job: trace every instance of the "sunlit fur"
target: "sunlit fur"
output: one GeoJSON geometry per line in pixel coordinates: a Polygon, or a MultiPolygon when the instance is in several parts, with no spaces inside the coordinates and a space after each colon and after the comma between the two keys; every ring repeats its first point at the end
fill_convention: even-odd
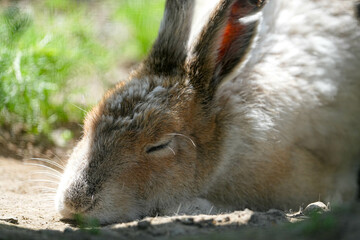
{"type": "MultiPolygon", "coordinates": [[[[295,209],[304,204],[318,200],[329,201],[333,204],[354,200],[357,192],[356,178],[359,167],[360,147],[360,28],[353,11],[355,1],[301,0],[270,0],[253,18],[260,25],[248,34],[251,40],[239,57],[239,64],[223,78],[212,80],[212,70],[216,69],[216,54],[221,37],[218,33],[227,20],[216,21],[216,16],[227,3],[219,5],[212,18],[219,27],[213,28],[209,25],[196,41],[192,52],[182,66],[165,65],[166,71],[159,68],[160,56],[167,51],[153,51],[137,71],[133,72],[128,81],[120,83],[106,94],[103,99],[86,117],[84,129],[85,135],[74,150],[67,165],[57,192],[57,208],[64,217],[71,218],[74,213],[97,218],[103,223],[130,220],[157,214],[173,214],[202,212],[207,213],[213,206],[219,211],[249,208],[263,210],[270,208],[295,209]],[[168,147],[149,153],[146,149],[162,144],[168,147]]],[[[169,42],[174,46],[184,47],[184,42],[169,42]]],[[[244,19],[243,24],[254,20],[244,19]]],[[[175,55],[183,56],[181,51],[175,55]]]]}

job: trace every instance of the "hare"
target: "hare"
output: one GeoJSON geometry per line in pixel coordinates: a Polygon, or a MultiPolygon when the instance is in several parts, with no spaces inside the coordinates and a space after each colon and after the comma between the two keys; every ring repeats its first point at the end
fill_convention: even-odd
{"type": "Polygon", "coordinates": [[[130,74],[129,80],[121,82],[108,92],[86,117],[84,125],[84,135],[70,156],[56,195],[56,207],[65,219],[77,213],[98,219],[103,223],[127,221],[157,214],[191,213],[242,209],[246,207],[256,210],[296,208],[319,199],[335,204],[355,200],[358,186],[356,180],[360,160],[360,28],[354,13],[355,1],[299,0],[221,0],[194,41],[188,45],[194,5],[194,0],[167,0],[158,36],[148,56],[137,69],[130,74]]]}

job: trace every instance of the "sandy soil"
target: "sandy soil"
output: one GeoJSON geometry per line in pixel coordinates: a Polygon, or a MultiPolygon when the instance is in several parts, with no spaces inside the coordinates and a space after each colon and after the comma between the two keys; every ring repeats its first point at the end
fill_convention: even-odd
{"type": "Polygon", "coordinates": [[[146,237],[147,239],[158,238],[167,239],[176,237],[189,239],[196,238],[204,239],[219,238],[231,239],[241,237],[253,239],[274,239],[287,236],[297,239],[317,238],[332,239],[339,239],[339,237],[346,239],[360,239],[360,204],[349,206],[340,211],[329,214],[323,214],[302,222],[307,217],[300,213],[287,214],[278,210],[270,210],[266,212],[254,212],[248,209],[225,214],[213,215],[182,216],[147,218],[142,220],[105,226],[92,225],[85,222],[72,223],[61,221],[61,217],[56,213],[49,193],[44,194],[38,187],[40,182],[32,182],[37,172],[42,170],[38,167],[26,165],[22,161],[9,158],[0,157],[0,239],[115,239],[142,239],[146,237]],[[291,223],[300,221],[302,223],[291,223]]]}
{"type": "Polygon", "coordinates": [[[59,222],[59,217],[54,210],[54,208],[49,201],[44,199],[45,197],[41,190],[36,187],[36,182],[31,182],[32,173],[39,171],[40,170],[36,167],[25,165],[25,163],[17,160],[7,158],[3,159],[0,158],[0,219],[9,218],[13,218],[17,219],[18,223],[17,225],[23,227],[33,229],[51,229],[62,230],[66,227],[63,223],[59,222]]]}

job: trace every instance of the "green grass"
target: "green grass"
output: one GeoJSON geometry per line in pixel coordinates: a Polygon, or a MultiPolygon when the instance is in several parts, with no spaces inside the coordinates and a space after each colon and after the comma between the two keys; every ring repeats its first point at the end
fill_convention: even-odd
{"type": "MultiPolygon", "coordinates": [[[[164,0],[145,1],[141,0],[127,0],[119,1],[115,0],[101,1],[46,0],[48,1],[33,1],[29,12],[16,5],[8,6],[2,6],[0,12],[0,124],[9,126],[20,125],[26,133],[48,136],[53,129],[69,122],[81,122],[84,113],[77,108],[78,103],[73,99],[87,91],[85,82],[84,87],[75,87],[74,81],[83,81],[88,78],[105,81],[105,74],[115,70],[119,63],[137,61],[145,55],[156,36],[163,9],[164,0]],[[104,24],[100,23],[101,17],[96,17],[104,10],[109,24],[113,26],[120,26],[122,30],[119,34],[112,34],[112,29],[106,31],[102,29],[104,24]]],[[[81,108],[88,109],[88,102],[81,106],[81,108]]]]}
{"type": "Polygon", "coordinates": [[[124,46],[122,50],[125,55],[131,58],[135,57],[137,59],[141,58],[146,54],[157,34],[162,15],[164,8],[165,0],[154,0],[150,1],[146,0],[121,0],[119,5],[116,9],[113,15],[113,19],[125,23],[128,27],[130,37],[128,42],[124,46]]]}
{"type": "Polygon", "coordinates": [[[99,235],[100,233],[100,223],[98,219],[94,218],[87,218],[80,214],[75,214],[74,218],[76,226],[79,227],[81,231],[87,232],[93,235],[99,235]]]}

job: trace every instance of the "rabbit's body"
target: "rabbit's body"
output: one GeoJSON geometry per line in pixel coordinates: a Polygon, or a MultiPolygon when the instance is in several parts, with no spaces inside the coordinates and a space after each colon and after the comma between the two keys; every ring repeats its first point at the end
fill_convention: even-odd
{"type": "Polygon", "coordinates": [[[353,16],[353,1],[292,1],[272,0],[263,9],[263,18],[257,43],[250,53],[247,64],[240,68],[235,79],[227,82],[219,90],[217,97],[223,113],[228,115],[225,140],[221,154],[222,161],[207,197],[216,202],[225,202],[236,207],[252,207],[265,209],[270,207],[283,208],[296,208],[302,204],[318,200],[337,202],[354,198],[357,187],[356,179],[360,158],[360,29],[353,16]]]}
{"type": "Polygon", "coordinates": [[[71,156],[57,193],[57,207],[63,216],[70,217],[75,213],[98,218],[103,222],[124,221],[158,213],[166,214],[201,211],[210,212],[212,205],[221,210],[230,210],[248,207],[261,210],[270,208],[293,209],[319,199],[335,203],[354,200],[357,191],[356,176],[359,167],[360,147],[360,70],[360,30],[353,11],[353,1],[298,1],[272,0],[266,4],[261,0],[222,0],[192,46],[190,53],[185,47],[189,36],[193,0],[168,0],[158,37],[149,56],[131,76],[129,81],[118,84],[86,117],[84,136],[71,156]]]}

